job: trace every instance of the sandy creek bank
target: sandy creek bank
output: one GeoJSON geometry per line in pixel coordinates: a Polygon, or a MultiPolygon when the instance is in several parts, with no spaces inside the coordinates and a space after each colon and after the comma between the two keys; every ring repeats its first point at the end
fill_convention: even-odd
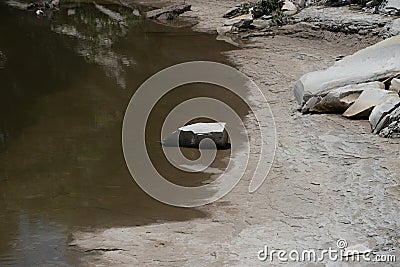
{"type": "MultiPolygon", "coordinates": [[[[292,91],[293,84],[302,74],[331,65],[339,55],[348,55],[378,41],[373,37],[316,31],[302,31],[291,34],[252,38],[245,42],[243,49],[230,51],[225,54],[238,68],[255,81],[268,100],[276,120],[278,144],[274,165],[264,185],[254,194],[248,194],[248,178],[243,179],[235,189],[220,201],[200,208],[208,217],[182,222],[171,222],[128,228],[113,228],[74,233],[71,246],[84,255],[82,265],[173,266],[270,266],[280,262],[260,262],[257,258],[257,252],[267,246],[272,249],[314,249],[318,251],[331,247],[336,248],[337,239],[346,239],[350,246],[363,244],[379,254],[395,254],[400,260],[400,248],[399,235],[400,231],[399,140],[384,139],[370,133],[370,127],[367,121],[351,121],[335,115],[302,115],[297,111],[292,91]]],[[[203,31],[213,31],[224,22],[222,16],[234,1],[204,1],[193,0],[192,11],[184,16],[196,16],[199,22],[193,29],[203,31]]],[[[325,261],[321,265],[339,265],[342,263],[325,261]]],[[[351,265],[365,265],[365,263],[354,263],[351,265]]],[[[142,0],[140,4],[150,4],[142,0]]],[[[251,120],[247,124],[251,129],[251,120]]]]}

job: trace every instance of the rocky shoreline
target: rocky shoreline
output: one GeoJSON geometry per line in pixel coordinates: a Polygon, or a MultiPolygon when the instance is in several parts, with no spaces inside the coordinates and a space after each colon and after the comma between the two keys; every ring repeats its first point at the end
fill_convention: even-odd
{"type": "MultiPolygon", "coordinates": [[[[303,1],[280,1],[268,0],[270,1],[252,2],[241,2],[235,6],[226,10],[222,16],[225,20],[222,25],[217,26],[215,30],[220,34],[225,35],[240,35],[241,32],[262,31],[272,31],[279,32],[280,28],[294,28],[290,26],[297,25],[314,30],[323,30],[353,34],[378,36],[385,38],[397,35],[400,31],[400,20],[398,17],[400,13],[396,8],[390,7],[390,3],[386,1],[376,1],[372,3],[361,2],[357,4],[351,5],[346,2],[333,7],[333,2],[316,1],[307,3],[303,1]]],[[[156,18],[162,21],[173,19],[178,17],[176,12],[176,14],[169,17],[156,18]]],[[[169,9],[181,9],[181,5],[173,4],[169,9]]],[[[186,11],[190,11],[190,4],[184,4],[186,11]]],[[[150,15],[149,18],[156,19],[150,15]]]]}

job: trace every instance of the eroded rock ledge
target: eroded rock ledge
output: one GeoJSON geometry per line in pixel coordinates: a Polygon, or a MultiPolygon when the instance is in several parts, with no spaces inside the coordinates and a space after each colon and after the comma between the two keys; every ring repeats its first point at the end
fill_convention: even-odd
{"type": "Polygon", "coordinates": [[[171,20],[179,16],[179,15],[191,10],[191,5],[189,4],[183,3],[185,4],[175,4],[171,5],[158,9],[150,11],[146,13],[146,17],[150,19],[158,19],[171,20]]]}
{"type": "MultiPolygon", "coordinates": [[[[314,30],[324,30],[349,34],[372,35],[386,38],[400,34],[400,19],[398,19],[400,11],[393,7],[394,2],[377,0],[366,3],[365,1],[351,1],[352,6],[348,2],[338,1],[312,1],[290,0],[264,0],[262,1],[241,3],[226,11],[223,17],[228,19],[217,31],[223,35],[234,35],[249,29],[263,32],[268,31],[279,31],[280,26],[284,28],[289,25],[299,25],[314,30]]],[[[245,34],[245,37],[260,36],[256,31],[249,34],[245,34]]]]}

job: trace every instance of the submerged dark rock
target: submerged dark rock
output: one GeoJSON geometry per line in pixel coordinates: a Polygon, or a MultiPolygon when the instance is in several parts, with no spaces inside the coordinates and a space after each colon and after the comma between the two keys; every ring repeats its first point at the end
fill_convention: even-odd
{"type": "Polygon", "coordinates": [[[180,128],[162,141],[163,146],[169,146],[192,147],[198,147],[203,139],[211,139],[215,144],[219,148],[226,148],[228,145],[228,134],[226,130],[226,123],[197,123],[195,124],[188,125],[180,128]]]}

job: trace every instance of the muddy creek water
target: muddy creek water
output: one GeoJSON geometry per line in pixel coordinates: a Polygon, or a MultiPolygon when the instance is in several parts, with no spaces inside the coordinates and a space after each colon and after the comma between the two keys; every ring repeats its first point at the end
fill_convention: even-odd
{"type": "MultiPolygon", "coordinates": [[[[132,226],[165,221],[178,221],[207,216],[204,212],[194,209],[176,208],[159,203],[142,192],[132,179],[124,162],[121,145],[121,126],[125,109],[131,97],[140,84],[157,72],[173,64],[194,60],[209,60],[226,63],[220,52],[233,48],[227,44],[215,40],[215,36],[191,32],[189,27],[171,28],[147,21],[128,8],[106,5],[110,9],[123,15],[124,21],[115,21],[92,4],[76,3],[40,18],[20,7],[20,3],[12,1],[7,2],[1,1],[0,6],[0,124],[0,265],[40,265],[44,264],[71,265],[78,264],[77,254],[68,244],[71,233],[78,230],[117,226],[132,226]]],[[[195,174],[188,182],[185,173],[175,171],[163,162],[159,141],[160,129],[164,114],[181,100],[195,96],[213,96],[238,107],[239,113],[245,115],[247,111],[235,97],[214,86],[194,84],[186,86],[169,95],[163,100],[149,125],[149,149],[153,155],[153,160],[160,160],[160,165],[177,183],[193,185],[200,184],[210,177],[208,173],[195,174]]],[[[229,155],[229,150],[219,152],[214,167],[223,169],[225,160],[229,155]]],[[[196,149],[189,149],[184,153],[197,157],[196,149]]]]}

